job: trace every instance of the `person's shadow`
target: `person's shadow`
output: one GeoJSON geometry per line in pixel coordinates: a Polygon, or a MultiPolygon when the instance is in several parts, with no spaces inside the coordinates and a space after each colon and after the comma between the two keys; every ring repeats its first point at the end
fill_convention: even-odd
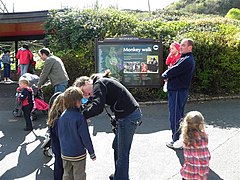
{"type": "Polygon", "coordinates": [[[52,177],[49,177],[49,174],[53,174],[52,170],[49,166],[45,165],[51,160],[51,158],[46,158],[48,157],[42,158],[43,154],[39,151],[41,151],[40,144],[29,154],[27,152],[28,145],[30,145],[36,141],[41,140],[43,140],[43,137],[38,136],[33,132],[35,134],[36,138],[34,141],[21,144],[19,147],[20,148],[20,152],[18,158],[18,162],[16,166],[6,171],[1,177],[3,179],[16,179],[25,177],[35,172],[35,180],[40,179],[38,180],[47,179],[52,179],[52,177]]]}
{"type": "MultiPolygon", "coordinates": [[[[212,168],[209,168],[209,172],[208,177],[209,180],[223,180],[220,176],[219,178],[219,174],[218,176],[213,170],[210,169],[212,168]]],[[[184,163],[184,157],[183,150],[175,150],[176,154],[179,159],[180,165],[181,163],[181,167],[184,163]]]]}
{"type": "MultiPolygon", "coordinates": [[[[157,132],[164,130],[168,130],[169,128],[168,112],[167,105],[165,104],[160,104],[156,105],[151,105],[151,108],[148,108],[148,105],[142,105],[141,108],[143,116],[142,117],[142,124],[136,130],[136,134],[147,134],[157,132]]],[[[96,136],[98,132],[101,132],[112,133],[112,130],[110,121],[110,117],[107,114],[105,109],[104,112],[101,114],[97,116],[90,119],[91,121],[88,125],[93,126],[93,135],[96,136]]],[[[109,109],[109,107],[107,107],[107,111],[112,115],[113,114],[109,109]]]]}

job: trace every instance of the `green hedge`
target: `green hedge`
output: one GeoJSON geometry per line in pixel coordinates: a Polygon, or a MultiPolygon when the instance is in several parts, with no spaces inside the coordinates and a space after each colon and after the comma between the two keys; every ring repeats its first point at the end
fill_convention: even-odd
{"type": "MultiPolygon", "coordinates": [[[[48,33],[49,45],[55,54],[62,58],[71,79],[70,84],[74,81],[76,77],[83,75],[91,75],[94,71],[94,38],[97,37],[101,40],[108,37],[115,37],[130,34],[143,38],[149,38],[158,39],[160,35],[163,37],[163,43],[164,47],[163,52],[164,60],[167,56],[170,43],[174,40],[180,41],[183,38],[189,37],[194,39],[195,43],[194,52],[196,63],[196,72],[193,79],[191,91],[196,93],[215,94],[229,93],[234,94],[240,92],[240,42],[240,21],[215,16],[209,19],[209,16],[203,17],[196,16],[197,18],[192,17],[192,19],[181,17],[176,21],[167,21],[164,17],[157,14],[145,14],[129,13],[112,9],[103,9],[96,11],[90,10],[78,11],[67,9],[62,12],[52,11],[48,20],[45,26],[48,33]],[[146,16],[145,21],[142,21],[143,15],[146,16]],[[148,15],[152,18],[147,18],[148,15]]],[[[134,89],[130,90],[139,98],[143,95],[148,99],[166,98],[166,93],[162,93],[162,89],[134,89]]]]}
{"type": "Polygon", "coordinates": [[[228,18],[233,19],[240,20],[240,9],[236,8],[231,8],[233,9],[230,9],[228,13],[227,13],[225,17],[228,18]]]}

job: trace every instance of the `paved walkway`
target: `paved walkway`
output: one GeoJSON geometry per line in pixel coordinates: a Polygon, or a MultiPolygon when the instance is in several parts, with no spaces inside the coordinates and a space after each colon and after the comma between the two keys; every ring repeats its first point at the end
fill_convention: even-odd
{"type": "MultiPolygon", "coordinates": [[[[34,123],[35,130],[31,133],[23,131],[24,125],[24,118],[14,118],[11,113],[15,101],[14,95],[10,97],[5,96],[1,93],[0,100],[0,180],[7,180],[17,179],[28,180],[49,180],[53,179],[52,173],[53,165],[53,158],[48,158],[43,155],[40,146],[43,141],[46,130],[46,123],[47,116],[40,112],[37,113],[38,118],[34,123]]],[[[133,141],[130,159],[130,180],[181,180],[179,170],[184,160],[182,150],[175,151],[170,149],[165,146],[165,142],[168,141],[171,135],[169,128],[167,104],[157,104],[153,105],[143,104],[141,106],[143,113],[143,124],[138,128],[133,141]]],[[[209,135],[209,148],[211,152],[212,158],[210,162],[210,171],[209,180],[236,180],[240,179],[240,99],[231,99],[227,100],[220,100],[193,102],[187,103],[186,111],[195,110],[201,111],[206,120],[207,124],[206,130],[209,135]]],[[[95,118],[93,118],[89,127],[97,157],[97,161],[91,161],[88,156],[87,163],[87,180],[107,180],[109,175],[114,171],[113,160],[113,152],[111,145],[114,136],[111,130],[110,124],[107,115],[103,114],[95,118]]],[[[16,86],[12,85],[12,90],[8,93],[14,94],[16,86]]],[[[0,83],[0,93],[5,88],[0,83]]]]}

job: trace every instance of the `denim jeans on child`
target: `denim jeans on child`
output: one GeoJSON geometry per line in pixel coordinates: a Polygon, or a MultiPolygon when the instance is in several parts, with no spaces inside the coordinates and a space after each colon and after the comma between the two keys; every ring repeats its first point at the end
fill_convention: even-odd
{"type": "Polygon", "coordinates": [[[5,78],[9,78],[10,76],[10,64],[6,63],[4,63],[4,76],[5,78]]]}
{"type": "Polygon", "coordinates": [[[114,180],[128,180],[129,178],[129,155],[133,138],[136,128],[140,123],[142,114],[140,109],[138,108],[132,113],[126,117],[117,120],[117,127],[115,137],[113,143],[114,154],[115,166],[114,180]]]}

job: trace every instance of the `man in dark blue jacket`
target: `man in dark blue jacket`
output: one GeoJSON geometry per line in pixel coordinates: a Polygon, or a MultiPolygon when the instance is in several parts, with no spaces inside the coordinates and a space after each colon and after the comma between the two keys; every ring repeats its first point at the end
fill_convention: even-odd
{"type": "Polygon", "coordinates": [[[181,46],[180,51],[182,55],[181,56],[179,60],[169,69],[165,71],[162,75],[163,79],[168,81],[167,90],[168,88],[168,106],[170,117],[170,122],[172,133],[172,141],[166,144],[168,147],[177,149],[178,148],[182,148],[182,141],[179,141],[180,131],[179,129],[180,125],[181,118],[183,118],[185,105],[187,101],[189,89],[191,81],[195,68],[195,63],[194,58],[192,52],[193,44],[193,40],[189,39],[183,39],[181,42],[181,46]]]}

